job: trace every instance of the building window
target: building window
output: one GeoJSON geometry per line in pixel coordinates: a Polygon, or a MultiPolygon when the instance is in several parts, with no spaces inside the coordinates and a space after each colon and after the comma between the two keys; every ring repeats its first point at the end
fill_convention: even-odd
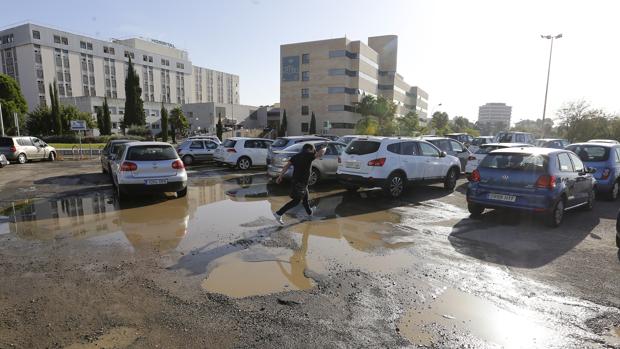
{"type": "Polygon", "coordinates": [[[346,111],[355,112],[355,108],[353,106],[347,105],[328,105],[328,111],[346,111]]]}
{"type": "Polygon", "coordinates": [[[301,91],[301,97],[304,98],[309,98],[309,89],[307,88],[302,88],[301,91]]]}
{"type": "Polygon", "coordinates": [[[329,58],[346,57],[350,58],[351,59],[357,59],[359,54],[345,50],[332,50],[334,51],[329,51],[329,58]]]}
{"type": "Polygon", "coordinates": [[[176,65],[177,68],[180,69],[184,69],[184,64],[182,63],[177,62],[176,65]]]}
{"type": "Polygon", "coordinates": [[[80,48],[82,49],[86,49],[86,42],[82,41],[80,41],[80,48]]]}
{"type": "Polygon", "coordinates": [[[66,37],[61,37],[61,41],[63,45],[68,45],[68,38],[66,37]]]}
{"type": "Polygon", "coordinates": [[[307,123],[301,123],[301,132],[309,132],[309,124],[307,123]]]}
{"type": "Polygon", "coordinates": [[[307,106],[302,106],[301,109],[301,114],[304,115],[309,115],[309,107],[307,106]]]}
{"type": "Polygon", "coordinates": [[[143,55],[143,61],[146,62],[148,61],[148,56],[147,55],[143,55]]]}
{"type": "Polygon", "coordinates": [[[153,62],[153,57],[151,56],[148,57],[148,62],[151,63],[153,62]]]}
{"type": "Polygon", "coordinates": [[[131,57],[133,60],[135,57],[135,56],[133,52],[128,51],[124,51],[124,57],[127,58],[131,57]]]}
{"type": "Polygon", "coordinates": [[[310,80],[309,71],[302,71],[302,81],[308,81],[310,80]]]}
{"type": "Polygon", "coordinates": [[[61,42],[60,36],[56,35],[54,35],[53,38],[54,43],[58,44],[62,43],[61,42]]]}
{"type": "Polygon", "coordinates": [[[347,76],[354,77],[358,75],[357,72],[358,71],[354,71],[342,68],[335,68],[333,69],[329,69],[328,74],[331,76],[342,76],[346,75],[347,76]]]}
{"type": "Polygon", "coordinates": [[[353,129],[355,128],[355,124],[351,123],[331,123],[331,127],[334,129],[353,129]]]}
{"type": "Polygon", "coordinates": [[[302,54],[302,64],[309,64],[310,62],[310,55],[306,53],[307,54],[302,54]]]}
{"type": "Polygon", "coordinates": [[[352,94],[358,94],[357,89],[344,87],[328,87],[328,93],[331,94],[337,94],[341,93],[352,94]]]}
{"type": "Polygon", "coordinates": [[[37,30],[33,30],[32,33],[34,39],[40,39],[40,32],[37,30]]]}
{"type": "Polygon", "coordinates": [[[88,42],[87,45],[87,49],[89,50],[93,50],[93,46],[92,43],[88,42]]]}

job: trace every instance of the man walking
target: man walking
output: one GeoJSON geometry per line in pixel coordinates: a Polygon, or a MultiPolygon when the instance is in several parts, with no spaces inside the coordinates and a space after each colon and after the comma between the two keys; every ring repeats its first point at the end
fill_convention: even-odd
{"type": "Polygon", "coordinates": [[[317,151],[313,144],[307,143],[302,148],[301,152],[293,156],[285,166],[276,181],[278,184],[282,182],[283,177],[291,166],[294,166],[291,182],[291,191],[290,196],[292,200],[290,201],[274,214],[275,219],[279,224],[283,225],[282,215],[292,208],[296,206],[301,202],[308,215],[311,216],[313,212],[309,205],[308,198],[308,182],[310,175],[311,165],[314,160],[322,157],[325,153],[327,148],[326,146],[317,151]]]}

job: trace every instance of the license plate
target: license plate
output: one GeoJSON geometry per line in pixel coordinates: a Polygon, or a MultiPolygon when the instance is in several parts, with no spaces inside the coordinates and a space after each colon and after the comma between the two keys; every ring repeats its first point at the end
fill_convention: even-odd
{"type": "Polygon", "coordinates": [[[149,180],[145,180],[145,184],[148,185],[156,185],[167,184],[167,179],[147,179],[149,180]]]}
{"type": "Polygon", "coordinates": [[[350,161],[345,163],[345,167],[348,168],[359,169],[360,167],[360,163],[356,161],[350,161]]]}
{"type": "Polygon", "coordinates": [[[516,200],[516,196],[491,193],[489,195],[488,193],[488,198],[492,200],[504,201],[509,202],[515,202],[516,200]]]}

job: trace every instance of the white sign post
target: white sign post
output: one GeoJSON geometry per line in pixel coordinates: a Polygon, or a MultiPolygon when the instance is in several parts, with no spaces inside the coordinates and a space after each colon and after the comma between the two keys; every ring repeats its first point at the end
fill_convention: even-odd
{"type": "Polygon", "coordinates": [[[84,131],[89,130],[87,126],[86,121],[82,120],[71,120],[70,123],[70,127],[72,131],[77,131],[78,133],[79,145],[80,159],[82,159],[82,153],[83,153],[82,149],[81,136],[80,131],[84,131]]]}

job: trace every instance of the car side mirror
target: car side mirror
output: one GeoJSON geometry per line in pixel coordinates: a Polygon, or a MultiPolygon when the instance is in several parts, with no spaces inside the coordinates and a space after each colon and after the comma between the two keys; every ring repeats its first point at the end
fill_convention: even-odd
{"type": "Polygon", "coordinates": [[[447,153],[445,151],[441,151],[439,155],[440,158],[443,158],[447,156],[447,153]]]}

